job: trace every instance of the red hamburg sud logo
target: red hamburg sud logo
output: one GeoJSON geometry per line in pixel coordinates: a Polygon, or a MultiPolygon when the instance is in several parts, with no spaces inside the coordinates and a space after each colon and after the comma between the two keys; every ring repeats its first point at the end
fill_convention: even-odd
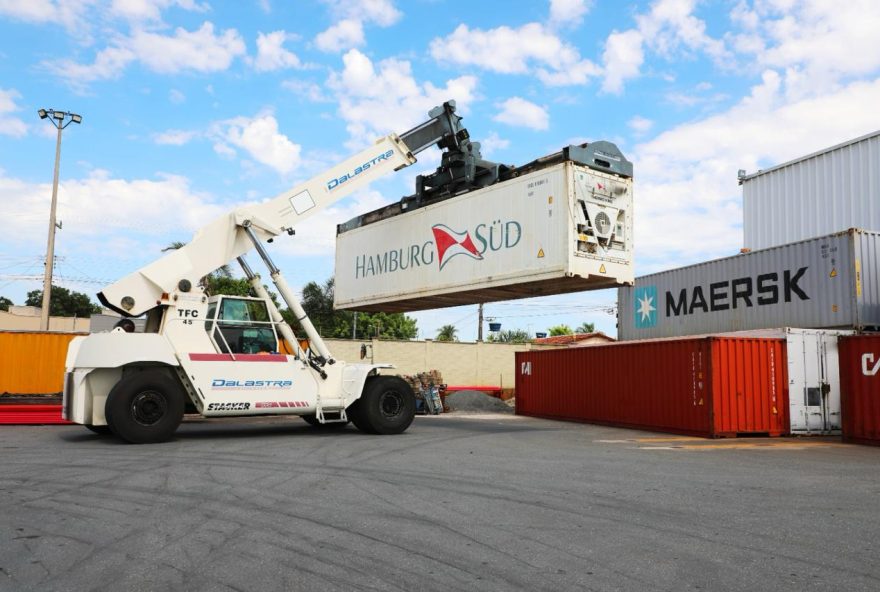
{"type": "Polygon", "coordinates": [[[439,267],[442,270],[444,266],[449,260],[457,255],[464,255],[479,260],[483,259],[482,255],[474,244],[468,231],[462,232],[456,232],[444,224],[439,224],[432,227],[438,257],[439,267]]]}

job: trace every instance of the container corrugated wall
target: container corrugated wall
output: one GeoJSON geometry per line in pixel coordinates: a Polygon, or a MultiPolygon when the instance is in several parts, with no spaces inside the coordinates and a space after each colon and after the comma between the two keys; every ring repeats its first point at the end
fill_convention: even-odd
{"type": "Polygon", "coordinates": [[[832,233],[853,227],[880,229],[880,131],[861,138],[747,177],[743,180],[744,246],[753,249],[760,249],[832,233]]]}
{"type": "Polygon", "coordinates": [[[618,290],[618,335],[621,340],[649,339],[781,327],[857,329],[880,326],[880,234],[871,232],[853,230],[828,236],[707,262],[636,278],[634,287],[623,287],[618,290]]]}
{"type": "Polygon", "coordinates": [[[7,394],[56,394],[62,391],[67,351],[69,342],[80,333],[14,332],[0,332],[0,396],[7,394]]]}
{"type": "Polygon", "coordinates": [[[839,342],[839,352],[841,379],[842,432],[844,441],[880,445],[880,335],[842,337],[839,342]]]}
{"type": "Polygon", "coordinates": [[[721,338],[707,338],[640,342],[553,351],[517,352],[516,399],[517,414],[711,437],[757,434],[782,435],[788,431],[785,341],[781,339],[721,338]]]}

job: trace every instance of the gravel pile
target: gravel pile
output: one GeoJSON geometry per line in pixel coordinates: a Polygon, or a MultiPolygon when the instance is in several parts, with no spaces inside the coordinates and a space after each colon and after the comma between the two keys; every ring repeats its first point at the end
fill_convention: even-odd
{"type": "Polygon", "coordinates": [[[513,413],[514,409],[501,400],[479,391],[466,390],[455,392],[447,395],[445,400],[447,404],[452,412],[500,413],[513,413]]]}

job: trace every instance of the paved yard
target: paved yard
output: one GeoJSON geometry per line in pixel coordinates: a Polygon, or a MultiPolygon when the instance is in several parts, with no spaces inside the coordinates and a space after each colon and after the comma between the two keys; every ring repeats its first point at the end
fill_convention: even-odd
{"type": "Polygon", "coordinates": [[[394,437],[366,436],[351,428],[335,434],[317,431],[298,419],[201,420],[184,423],[173,443],[144,446],[125,445],[78,427],[0,427],[0,590],[516,590],[879,590],[880,578],[880,448],[843,445],[834,440],[762,439],[711,441],[511,416],[454,415],[418,418],[406,434],[394,437]]]}

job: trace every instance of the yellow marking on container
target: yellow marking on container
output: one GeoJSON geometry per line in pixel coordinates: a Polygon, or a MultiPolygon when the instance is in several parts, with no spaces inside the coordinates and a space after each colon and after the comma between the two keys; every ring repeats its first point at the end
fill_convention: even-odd
{"type": "Polygon", "coordinates": [[[543,248],[539,248],[538,255],[537,253],[537,258],[544,258],[545,256],[545,254],[543,248]]]}
{"type": "Polygon", "coordinates": [[[829,277],[833,278],[837,277],[838,274],[837,273],[836,268],[832,268],[831,273],[830,271],[829,277]]]}
{"type": "Polygon", "coordinates": [[[838,305],[834,304],[832,306],[832,311],[833,313],[837,313],[838,311],[838,305]]]}
{"type": "Polygon", "coordinates": [[[607,273],[606,270],[606,269],[604,264],[601,264],[599,269],[599,273],[607,273]]]}
{"type": "Polygon", "coordinates": [[[551,195],[552,196],[548,196],[548,204],[552,204],[553,202],[553,196],[551,195]]]}
{"type": "Polygon", "coordinates": [[[860,259],[856,259],[854,263],[855,263],[855,271],[856,287],[856,291],[857,297],[861,297],[862,293],[861,276],[861,268],[860,259]]]}

